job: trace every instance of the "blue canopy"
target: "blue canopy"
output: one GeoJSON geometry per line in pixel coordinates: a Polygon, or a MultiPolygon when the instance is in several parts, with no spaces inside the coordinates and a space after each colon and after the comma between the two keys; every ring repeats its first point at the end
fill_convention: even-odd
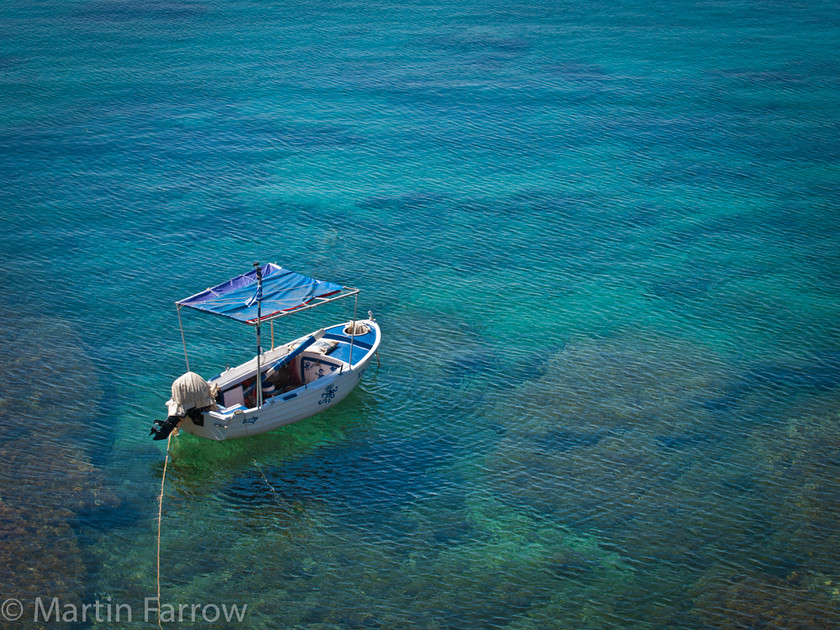
{"type": "Polygon", "coordinates": [[[341,297],[345,297],[357,293],[357,289],[347,289],[347,293],[341,294],[345,287],[334,283],[319,280],[290,271],[271,262],[261,267],[263,279],[262,294],[258,294],[257,270],[255,269],[202,292],[177,302],[178,306],[184,306],[234,319],[250,324],[256,324],[259,300],[262,310],[260,321],[271,319],[341,297]],[[328,300],[323,299],[334,296],[328,300]]]}

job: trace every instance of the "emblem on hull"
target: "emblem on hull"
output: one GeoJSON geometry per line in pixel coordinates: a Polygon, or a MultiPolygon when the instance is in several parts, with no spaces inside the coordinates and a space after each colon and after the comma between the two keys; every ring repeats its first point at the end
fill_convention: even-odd
{"type": "Polygon", "coordinates": [[[329,384],[325,389],[321,396],[321,400],[317,403],[320,405],[330,403],[334,398],[338,390],[338,388],[333,384],[329,384]]]}

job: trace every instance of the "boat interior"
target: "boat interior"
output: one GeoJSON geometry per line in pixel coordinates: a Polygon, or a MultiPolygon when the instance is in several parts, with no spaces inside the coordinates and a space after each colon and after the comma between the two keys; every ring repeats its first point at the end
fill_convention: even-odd
{"type": "MultiPolygon", "coordinates": [[[[295,390],[337,371],[346,370],[361,361],[373,346],[377,333],[362,321],[356,323],[356,329],[352,331],[352,325],[342,324],[326,329],[322,337],[288,361],[289,354],[294,355],[298,346],[305,342],[306,337],[272,349],[262,354],[260,370],[262,374],[263,400],[268,400],[276,395],[288,400],[296,396],[295,390]]],[[[220,387],[217,399],[222,414],[254,408],[257,404],[256,379],[256,358],[228,370],[208,381],[220,387]]]]}

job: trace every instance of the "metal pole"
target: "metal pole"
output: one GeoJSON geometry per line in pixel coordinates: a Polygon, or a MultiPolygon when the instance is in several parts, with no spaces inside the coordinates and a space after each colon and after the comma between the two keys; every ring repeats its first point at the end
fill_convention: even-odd
{"type": "Polygon", "coordinates": [[[353,323],[351,329],[352,334],[351,336],[350,353],[349,362],[351,371],[353,366],[352,361],[354,342],[356,331],[356,320],[357,314],[358,296],[357,292],[355,296],[354,306],[353,323]]]}
{"type": "Polygon", "coordinates": [[[262,381],[260,359],[261,350],[260,331],[262,288],[262,274],[259,262],[254,263],[256,271],[258,286],[256,297],[258,308],[258,314],[256,324],[256,340],[257,344],[256,367],[257,408],[260,408],[262,404],[262,381]]]}
{"type": "Polygon", "coordinates": [[[188,357],[187,352],[183,327],[180,313],[181,307],[179,304],[176,304],[180,330],[181,334],[183,347],[187,369],[188,373],[190,370],[188,357]]]}

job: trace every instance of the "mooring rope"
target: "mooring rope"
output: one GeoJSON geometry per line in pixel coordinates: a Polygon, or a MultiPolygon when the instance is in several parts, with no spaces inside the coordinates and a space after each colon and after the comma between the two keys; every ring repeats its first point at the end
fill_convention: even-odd
{"type": "Polygon", "coordinates": [[[258,470],[263,480],[270,491],[274,495],[275,501],[279,506],[286,508],[290,507],[279,495],[276,491],[274,487],[271,485],[258,462],[254,458],[253,462],[255,466],[258,470]]]}
{"type": "MultiPolygon", "coordinates": [[[[276,504],[286,512],[291,511],[303,515],[307,521],[312,520],[305,515],[305,510],[299,506],[296,506],[283,499],[269,481],[259,463],[254,458],[253,462],[265,484],[273,496],[273,499],[276,504]]],[[[292,532],[288,529],[284,530],[284,532],[287,537],[291,540],[293,536],[292,532]]]]}
{"type": "Polygon", "coordinates": [[[162,511],[162,506],[164,490],[164,486],[169,456],[170,434],[167,438],[166,455],[161,483],[161,487],[159,499],[158,529],[157,534],[157,593],[158,615],[158,625],[162,629],[161,607],[160,594],[160,545],[161,533],[162,511]]]}

